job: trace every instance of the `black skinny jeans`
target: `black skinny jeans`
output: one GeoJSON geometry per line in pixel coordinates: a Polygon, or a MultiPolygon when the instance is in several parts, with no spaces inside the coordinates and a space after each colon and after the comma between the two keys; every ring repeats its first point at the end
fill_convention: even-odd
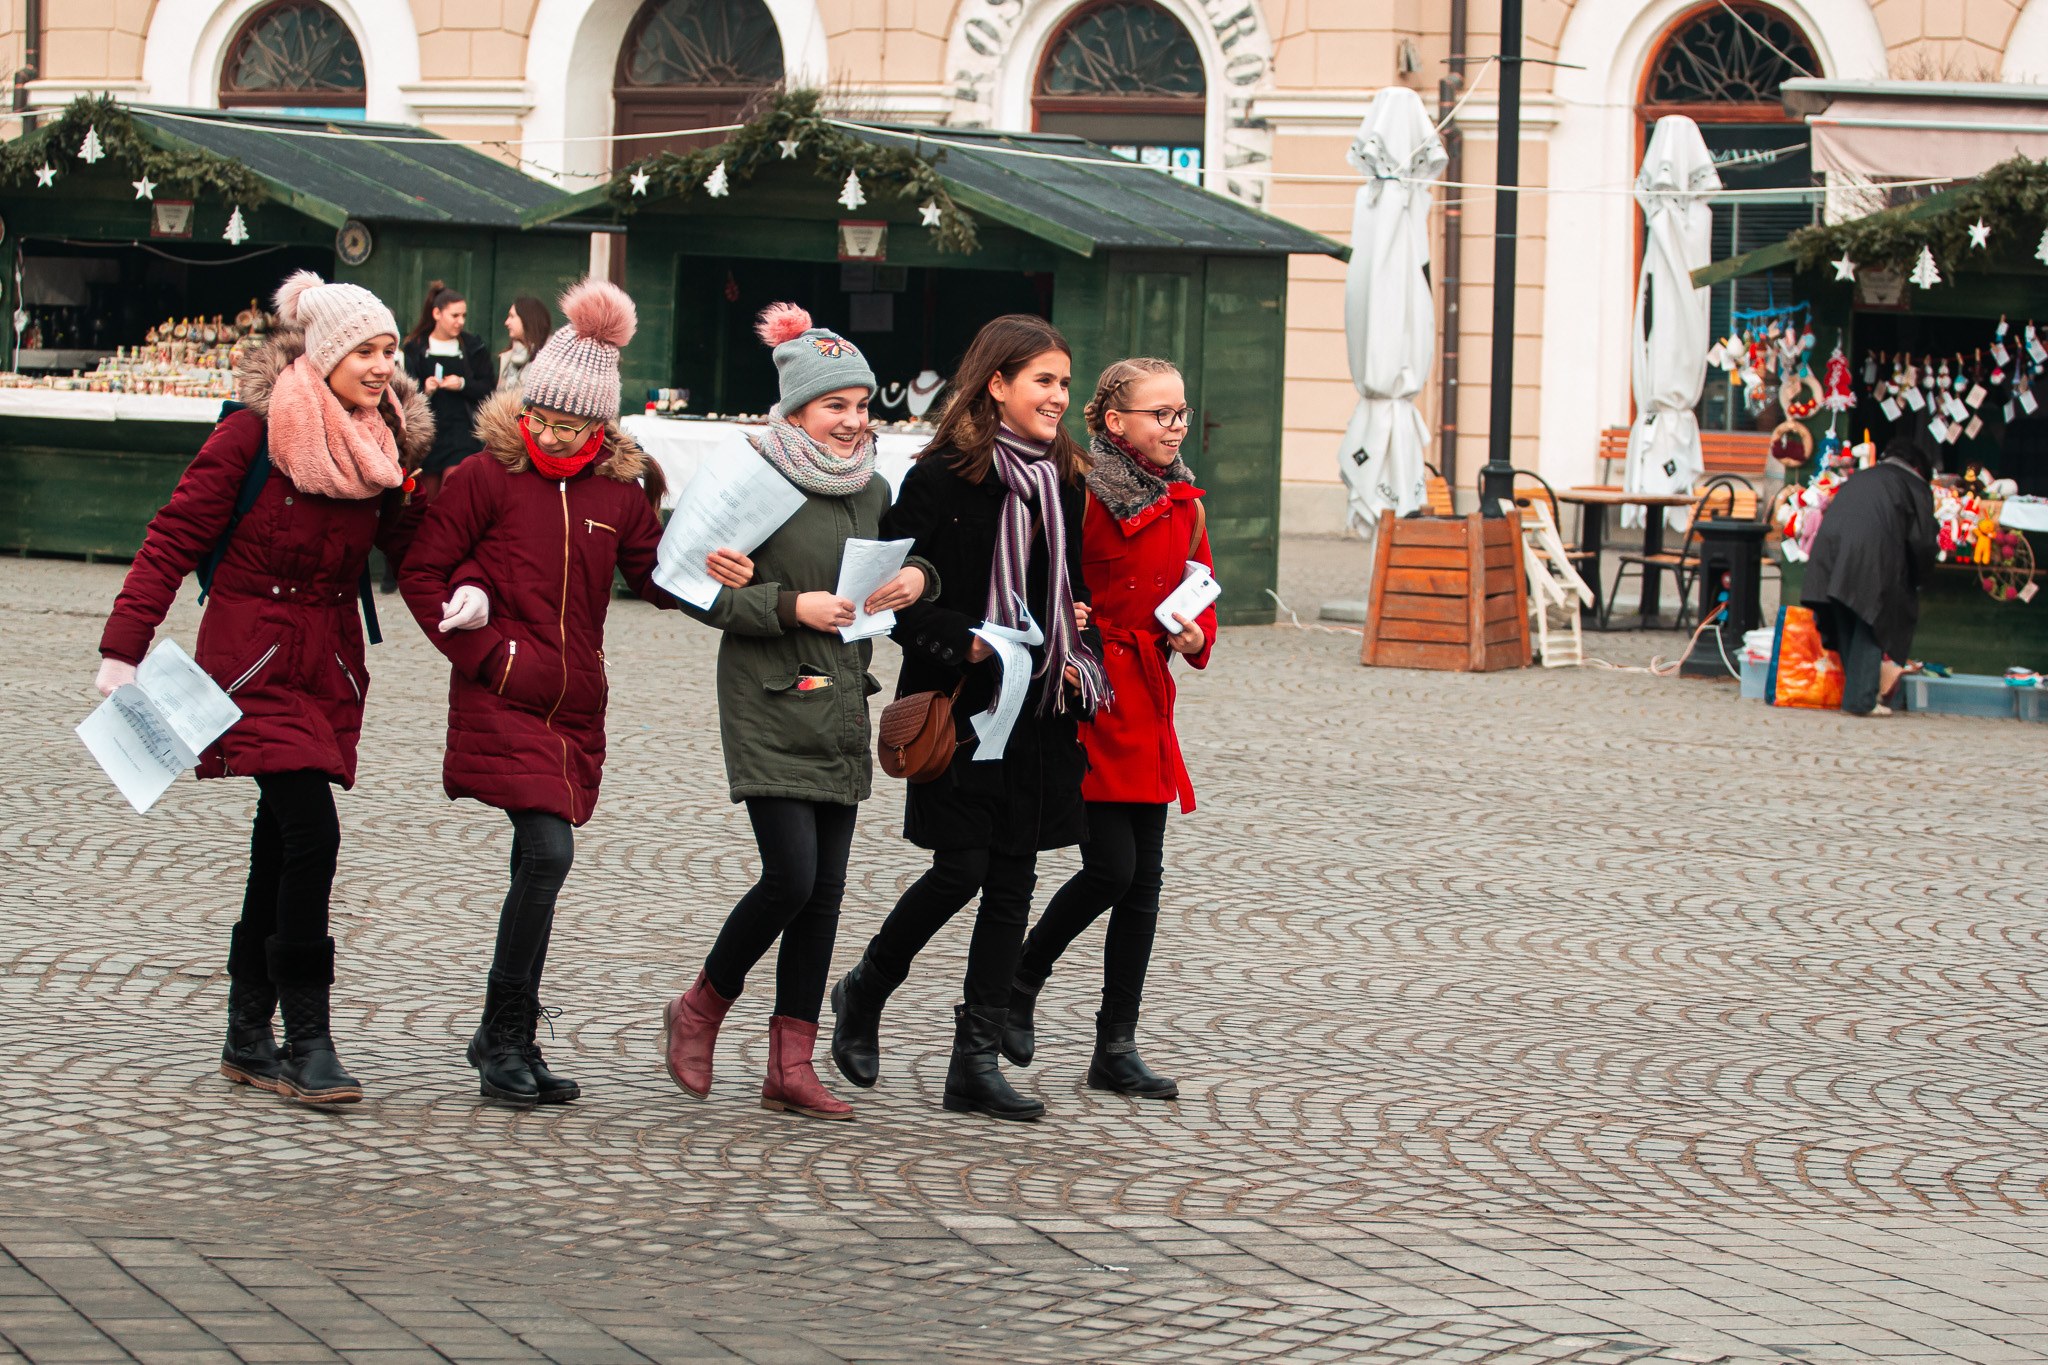
{"type": "Polygon", "coordinates": [[[858,808],[850,805],[779,798],[748,798],[745,803],[762,861],[762,876],[730,913],[703,967],[711,986],[725,999],[736,999],[744,988],[746,976],[780,935],[774,1014],[817,1023],[832,954],[858,808]]]}
{"type": "Polygon", "coordinates": [[[329,935],[329,909],[341,835],[330,781],[324,773],[309,770],[256,776],[259,798],[252,827],[249,868],[241,919],[229,965],[230,974],[261,980],[269,974],[262,958],[264,940],[272,936],[291,944],[322,944],[329,935]]]}
{"type": "Polygon", "coordinates": [[[892,987],[906,978],[912,960],[938,932],[978,891],[982,894],[969,949],[964,995],[969,1011],[987,1018],[1001,1018],[1007,1007],[1035,884],[1036,854],[1010,855],[979,849],[936,851],[931,868],[908,888],[867,947],[867,955],[882,980],[892,987]]]}
{"type": "Polygon", "coordinates": [[[574,831],[568,820],[542,811],[507,812],[514,830],[510,867],[510,886],[502,910],[489,977],[498,984],[515,989],[525,988],[537,996],[551,932],[558,895],[574,862],[574,831]]]}
{"type": "Polygon", "coordinates": [[[1088,802],[1089,838],[1082,848],[1083,866],[1055,895],[1025,943],[1017,978],[1027,986],[1041,986],[1066,948],[1106,910],[1111,913],[1104,944],[1102,1010],[1110,1020],[1133,1023],[1139,1016],[1143,988],[1155,937],[1163,878],[1163,844],[1168,812],[1166,804],[1088,802]]]}

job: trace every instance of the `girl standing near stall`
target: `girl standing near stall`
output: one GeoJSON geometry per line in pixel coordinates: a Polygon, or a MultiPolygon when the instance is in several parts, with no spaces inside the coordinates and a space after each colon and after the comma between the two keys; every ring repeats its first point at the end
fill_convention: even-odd
{"type": "Polygon", "coordinates": [[[1042,318],[1022,314],[999,317],[979,331],[951,384],[952,400],[880,528],[884,538],[910,538],[941,579],[939,597],[901,609],[893,635],[905,652],[897,693],[952,692],[957,751],[944,774],[908,789],[905,836],[933,854],[931,868],[904,893],[854,968],[833,988],[833,1061],[850,1082],[868,1088],[878,1075],[880,1011],[920,950],[978,892],[980,897],[943,1099],[945,1109],[1019,1120],[1038,1118],[1045,1106],[1018,1094],[999,1071],[997,1056],[1041,850],[1074,845],[1086,834],[1078,721],[1108,699],[1108,689],[1086,620],[1080,553],[1085,454],[1060,428],[1070,397],[1071,351],[1061,334],[1042,318]],[[1023,627],[1024,606],[1046,638],[1030,648],[1031,676],[1023,705],[998,759],[983,752],[970,718],[995,702],[1002,674],[977,626],[1023,627]]]}
{"type": "Polygon", "coordinates": [[[1182,376],[1168,361],[1136,357],[1109,365],[1084,413],[1092,437],[1087,504],[1081,539],[1084,573],[1116,703],[1081,728],[1090,768],[1082,786],[1088,825],[1081,870],[1058,891],[1024,944],[1003,1038],[1003,1053],[1016,1065],[1029,1066],[1035,1049],[1034,1008],[1039,994],[1061,953],[1105,910],[1111,912],[1104,952],[1102,997],[1087,1082],[1092,1088],[1152,1098],[1177,1098],[1177,1083],[1152,1071],[1136,1051],[1135,1030],[1158,917],[1168,803],[1177,799],[1184,814],[1196,808],[1174,725],[1175,686],[1169,666],[1176,655],[1196,669],[1206,668],[1216,630],[1213,607],[1192,620],[1175,614],[1180,631],[1166,632],[1153,612],[1182,581],[1189,563],[1212,564],[1200,491],[1179,455],[1190,417],[1182,376]]]}
{"type": "Polygon", "coordinates": [[[585,280],[561,299],[566,320],[526,370],[523,395],[499,394],[478,415],[487,458],[465,461],[452,472],[403,562],[400,588],[416,620],[452,663],[444,790],[507,811],[513,828],[511,875],[487,980],[483,1018],[467,1050],[484,1097],[519,1106],[574,1100],[581,1087],[549,1069],[536,1041],[540,986],[558,895],[573,862],[573,831],[594,813],[605,754],[606,679],[604,629],[615,572],[651,602],[672,607],[675,601],[650,583],[658,541],[659,471],[619,429],[619,350],[635,333],[635,309],[624,293],[609,283],[585,280]]]}
{"type": "MultiPolygon", "coordinates": [[[[879,686],[868,673],[872,647],[868,640],[847,643],[837,632],[855,619],[854,603],[835,594],[846,540],[875,538],[891,497],[887,481],[876,474],[876,443],[867,412],[877,382],[861,351],[793,304],[775,304],[763,312],[756,331],[773,350],[781,394],[764,432],[748,437],[762,457],[806,495],[803,505],[753,553],[751,584],[721,591],[708,611],[684,610],[724,632],[718,667],[720,733],[733,802],[744,802],[762,860],[762,877],[731,911],[692,987],[664,1010],[664,1049],[668,1073],[683,1090],[700,1099],[708,1097],[716,1036],[748,973],[780,937],[768,1076],[762,1088],[762,1107],[824,1119],[851,1119],[852,1108],[827,1092],[814,1071],[814,1049],[858,807],[871,793],[868,698],[879,686]]],[[[930,565],[913,561],[866,600],[867,613],[895,610],[937,593],[930,565]]]]}
{"type": "Polygon", "coordinates": [[[335,955],[328,914],[341,837],[332,786],[353,787],[368,674],[357,598],[373,542],[389,543],[402,526],[407,465],[416,464],[432,438],[432,418],[397,366],[398,327],[389,309],[370,292],[301,271],[285,282],[274,300],[282,326],[238,364],[239,407],[226,413],[151,523],[104,629],[97,686],[105,694],[131,681],[184,578],[217,553],[195,650],[196,660],[233,698],[243,715],[200,760],[198,777],[251,776],[259,789],[242,911],[229,939],[229,1025],[220,1068],[226,1078],[311,1105],[358,1102],[362,1087],[341,1067],[332,1042],[329,1007],[335,955]],[[281,1004],[287,1045],[280,1055],[271,1024],[281,1004]]]}
{"type": "Polygon", "coordinates": [[[426,397],[436,422],[435,440],[420,472],[420,499],[430,505],[449,469],[481,448],[476,426],[482,406],[496,388],[497,367],[482,338],[465,330],[467,307],[465,296],[436,280],[429,286],[419,317],[403,344],[405,369],[426,397]]]}
{"type": "Polygon", "coordinates": [[[522,386],[525,369],[544,345],[553,328],[553,320],[544,303],[530,296],[520,296],[513,300],[505,320],[510,345],[498,356],[497,389],[506,392],[517,392],[522,386]]]}

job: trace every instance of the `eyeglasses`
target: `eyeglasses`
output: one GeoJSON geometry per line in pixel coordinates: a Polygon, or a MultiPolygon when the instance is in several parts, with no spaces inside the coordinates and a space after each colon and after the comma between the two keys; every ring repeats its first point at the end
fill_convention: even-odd
{"type": "Polygon", "coordinates": [[[529,411],[525,416],[529,431],[537,440],[543,430],[553,436],[559,441],[573,442],[591,426],[591,418],[578,423],[553,423],[541,418],[529,411]]]}
{"type": "Polygon", "coordinates": [[[1170,429],[1187,427],[1190,420],[1190,409],[1184,406],[1176,409],[1163,408],[1155,409],[1111,409],[1120,413],[1131,414],[1141,413],[1152,416],[1160,426],[1170,429]]]}

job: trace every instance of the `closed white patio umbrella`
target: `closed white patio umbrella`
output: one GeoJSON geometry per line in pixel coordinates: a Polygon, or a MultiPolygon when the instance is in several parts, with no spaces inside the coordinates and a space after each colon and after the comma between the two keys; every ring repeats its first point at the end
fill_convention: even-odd
{"type": "MultiPolygon", "coordinates": [[[[1636,184],[1636,196],[1645,216],[1645,243],[1634,316],[1632,370],[1637,415],[1631,430],[1623,484],[1628,491],[1662,494],[1690,493],[1705,472],[1696,409],[1702,395],[1710,337],[1710,291],[1692,286],[1690,273],[1711,261],[1712,210],[1704,199],[1722,186],[1698,127],[1688,116],[1670,115],[1656,121],[1636,184]]],[[[1643,525],[1644,508],[1623,507],[1623,526],[1643,525]]],[[[1672,527],[1681,527],[1688,512],[1680,506],[1666,513],[1672,527]]]]}
{"type": "Polygon", "coordinates": [[[1345,321],[1350,372],[1361,397],[1339,446],[1339,468],[1349,494],[1347,525],[1370,537],[1385,508],[1407,516],[1426,502],[1425,461],[1429,432],[1414,402],[1429,377],[1436,341],[1435,313],[1428,276],[1430,183],[1442,175],[1448,158],[1416,92],[1392,86],[1377,92],[1346,158],[1370,178],[1356,193],[1345,295],[1345,321]]]}

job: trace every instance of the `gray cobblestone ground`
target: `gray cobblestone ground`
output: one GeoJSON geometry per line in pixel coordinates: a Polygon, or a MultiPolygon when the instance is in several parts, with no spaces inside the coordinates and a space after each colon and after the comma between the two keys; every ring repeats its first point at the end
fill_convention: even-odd
{"type": "MultiPolygon", "coordinates": [[[[439,797],[439,657],[402,621],[377,652],[361,787],[343,799],[338,1035],[371,1098],[351,1113],[316,1114],[224,1085],[212,1072],[248,787],[181,783],[146,820],[125,813],[68,731],[88,706],[94,641],[118,568],[16,560],[0,564],[0,673],[10,745],[0,768],[0,1360],[290,1361],[1393,1360],[1520,1362],[2048,1359],[2048,1122],[2040,824],[2048,730],[1922,717],[1863,724],[1736,703],[1731,689],[1598,670],[1477,677],[1359,670],[1353,635],[1237,629],[1184,696],[1185,733],[1204,808],[1169,833],[1173,867],[1145,1027],[1149,1056],[1182,1079],[1180,1103],[1146,1106],[1085,1090],[1090,935],[1046,994],[1041,1061],[1018,1079],[1052,1111],[1035,1127],[959,1121],[936,1108],[965,925],[944,935],[886,1015],[884,1077],[850,1126],[803,1123],[755,1107],[768,1007],[759,988],[733,1011],[710,1103],[683,1098],[659,1070],[657,1021],[755,864],[743,816],[722,797],[707,630],[630,605],[614,616],[613,755],[599,816],[584,834],[549,969],[562,1032],[550,1055],[587,1086],[582,1103],[523,1114],[480,1108],[459,1048],[474,1018],[508,836],[501,816],[439,797]]],[[[840,947],[843,964],[918,867],[887,791],[864,814],[840,947]]],[[[1345,590],[1357,547],[1290,544],[1284,590],[1304,613],[1345,590]]],[[[1640,663],[1672,637],[1602,640],[1606,657],[1640,663]]],[[[188,599],[170,628],[189,645],[196,614],[188,599]]]]}

